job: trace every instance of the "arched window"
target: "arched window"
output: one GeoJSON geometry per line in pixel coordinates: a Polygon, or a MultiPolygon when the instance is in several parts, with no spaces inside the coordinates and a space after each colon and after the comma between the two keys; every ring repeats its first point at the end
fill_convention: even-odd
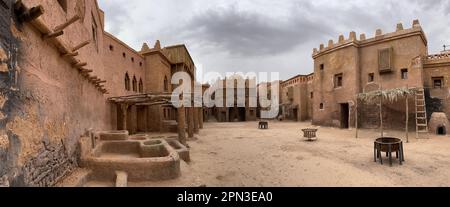
{"type": "Polygon", "coordinates": [[[137,80],[135,76],[133,78],[133,83],[132,81],[133,87],[133,91],[136,92],[137,92],[137,80]]]}
{"type": "Polygon", "coordinates": [[[139,84],[139,92],[142,93],[143,93],[143,83],[142,79],[140,79],[139,84]]]}
{"type": "Polygon", "coordinates": [[[168,80],[166,76],[164,79],[164,90],[166,93],[169,89],[168,84],[168,80]]]}
{"type": "Polygon", "coordinates": [[[130,79],[128,73],[126,73],[125,76],[125,90],[130,91],[130,79]]]}

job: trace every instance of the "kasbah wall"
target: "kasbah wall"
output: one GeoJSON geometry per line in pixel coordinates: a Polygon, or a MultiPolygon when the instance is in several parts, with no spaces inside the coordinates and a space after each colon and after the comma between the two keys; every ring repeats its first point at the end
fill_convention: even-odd
{"type": "MultiPolygon", "coordinates": [[[[52,186],[76,167],[79,150],[77,146],[80,136],[90,131],[113,130],[118,129],[120,109],[114,104],[108,102],[108,98],[112,97],[150,93],[171,92],[173,87],[170,83],[173,72],[180,69],[173,66],[178,64],[195,74],[195,66],[185,46],[179,45],[162,49],[158,40],[153,49],[144,44],[142,51],[136,51],[112,35],[104,31],[104,13],[99,9],[97,1],[85,0],[68,1],[24,0],[19,4],[12,0],[0,0],[0,28],[1,32],[0,57],[1,61],[0,70],[0,186],[52,186]],[[183,53],[184,60],[178,60],[178,53],[183,53]],[[23,14],[29,11],[35,11],[28,16],[23,14]]],[[[163,119],[174,119],[173,109],[165,118],[161,113],[165,110],[160,107],[146,114],[149,120],[155,120],[155,123],[149,121],[149,126],[137,126],[137,107],[130,107],[128,131],[141,129],[159,131],[164,127],[162,123],[163,119]]]]}
{"type": "MultiPolygon", "coordinates": [[[[428,42],[425,34],[418,20],[414,20],[411,28],[404,29],[401,23],[397,25],[395,32],[385,34],[378,28],[373,38],[366,38],[366,34],[360,34],[358,39],[356,32],[351,32],[347,38],[340,34],[338,41],[329,40],[327,45],[321,44],[319,49],[313,49],[314,68],[313,81],[305,83],[297,79],[302,76],[297,76],[281,83],[282,108],[283,118],[300,121],[307,120],[309,113],[296,109],[304,105],[308,105],[308,111],[313,111],[311,116],[313,125],[329,126],[345,128],[350,127],[355,127],[357,94],[371,91],[399,88],[425,88],[428,120],[434,112],[445,112],[450,118],[449,85],[450,54],[447,50],[439,54],[429,55],[427,48],[428,42]],[[388,72],[380,71],[380,61],[379,52],[386,49],[390,50],[390,68],[388,72]],[[301,94],[300,91],[307,91],[301,94]]],[[[386,102],[383,106],[383,122],[385,128],[396,129],[404,129],[406,120],[405,107],[406,100],[401,98],[393,103],[386,102]]],[[[358,101],[358,126],[364,128],[376,128],[380,126],[379,106],[358,101]]],[[[415,128],[415,102],[414,97],[409,97],[409,124],[411,128],[415,128]]]]}

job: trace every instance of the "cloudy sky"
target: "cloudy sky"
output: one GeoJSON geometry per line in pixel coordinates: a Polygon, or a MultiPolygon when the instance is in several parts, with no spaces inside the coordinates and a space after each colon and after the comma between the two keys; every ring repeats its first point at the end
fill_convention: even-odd
{"type": "Polygon", "coordinates": [[[414,19],[419,19],[428,37],[430,54],[440,52],[445,44],[450,44],[450,0],[380,0],[376,1],[358,0],[318,0],[312,1],[298,0],[135,0],[98,0],[101,8],[106,12],[106,29],[137,50],[141,48],[143,42],[148,42],[151,47],[158,38],[163,46],[184,43],[188,48],[198,68],[202,68],[206,72],[280,72],[280,79],[287,79],[298,74],[307,74],[313,71],[312,49],[331,39],[337,41],[339,35],[343,34],[348,37],[349,32],[365,33],[368,38],[374,36],[375,30],[379,28],[386,32],[393,32],[398,22],[402,22],[405,28],[410,28],[414,19]]]}

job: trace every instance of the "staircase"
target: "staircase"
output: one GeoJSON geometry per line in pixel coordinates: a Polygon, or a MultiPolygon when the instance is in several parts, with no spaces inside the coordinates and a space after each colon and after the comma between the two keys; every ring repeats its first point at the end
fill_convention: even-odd
{"type": "Polygon", "coordinates": [[[416,138],[418,138],[419,140],[421,134],[426,134],[428,133],[428,129],[427,114],[426,109],[425,92],[423,88],[416,90],[415,104],[416,116],[416,138]]]}

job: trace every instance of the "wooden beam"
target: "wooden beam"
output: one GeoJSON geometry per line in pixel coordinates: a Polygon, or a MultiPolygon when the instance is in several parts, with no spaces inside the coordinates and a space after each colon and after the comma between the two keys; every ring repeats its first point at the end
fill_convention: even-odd
{"type": "Polygon", "coordinates": [[[78,68],[80,68],[88,65],[87,64],[86,62],[79,62],[74,65],[74,66],[78,68]]]}
{"type": "Polygon", "coordinates": [[[59,31],[57,31],[43,35],[43,38],[46,39],[55,38],[64,34],[65,33],[61,30],[59,31]]]}
{"type": "Polygon", "coordinates": [[[61,55],[64,57],[74,57],[79,55],[79,53],[77,52],[71,52],[73,53],[68,53],[61,55]]]}
{"type": "Polygon", "coordinates": [[[78,15],[76,15],[74,16],[66,22],[54,28],[56,29],[53,30],[58,31],[63,30],[67,27],[74,23],[80,19],[80,16],[78,15]]]}
{"type": "Polygon", "coordinates": [[[89,73],[94,71],[92,70],[91,70],[83,68],[78,68],[79,71],[83,73],[89,73]]]}
{"type": "Polygon", "coordinates": [[[14,4],[14,8],[16,15],[17,15],[19,20],[23,22],[29,22],[34,20],[41,16],[45,11],[42,5],[39,5],[30,9],[27,9],[21,0],[19,0],[14,4]]]}
{"type": "Polygon", "coordinates": [[[89,40],[85,41],[76,46],[72,49],[72,52],[75,52],[82,48],[91,43],[91,42],[92,41],[89,40]]]}

